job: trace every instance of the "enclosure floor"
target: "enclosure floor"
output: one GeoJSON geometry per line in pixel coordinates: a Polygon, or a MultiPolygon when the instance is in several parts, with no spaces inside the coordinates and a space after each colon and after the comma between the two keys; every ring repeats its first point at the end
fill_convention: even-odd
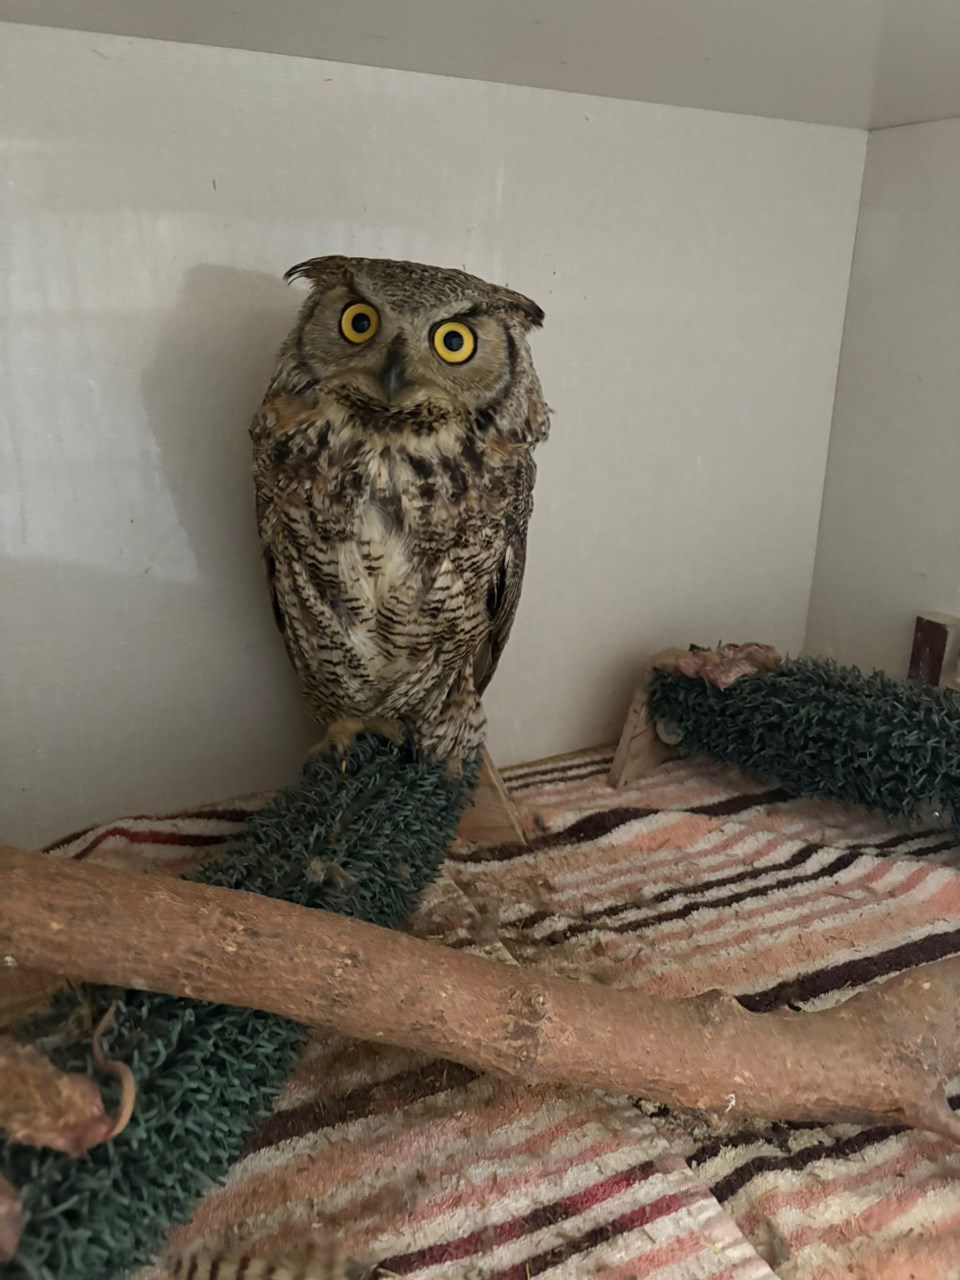
{"type": "MultiPolygon", "coordinates": [[[[209,1194],[178,1239],[216,1241],[239,1234],[259,1250],[317,1231],[338,1234],[349,1253],[390,1275],[524,1280],[528,1277],[781,1277],[785,1280],[855,1276],[925,1279],[960,1275],[960,1158],[942,1138],[887,1129],[739,1122],[734,1105],[723,1129],[711,1129],[622,1097],[551,1088],[522,1088],[459,1066],[322,1032],[318,1033],[270,1119],[259,1128],[224,1186],[209,1194]]],[[[829,1006],[863,985],[938,956],[960,952],[960,843],[942,830],[906,830],[837,806],[796,800],[714,764],[672,762],[625,791],[607,789],[610,752],[594,751],[505,772],[531,838],[528,847],[456,847],[417,917],[415,932],[500,961],[677,997],[719,987],[746,997],[751,1008],[829,1006]]],[[[119,865],[183,870],[235,834],[262,797],[163,820],[135,819],[75,837],[54,852],[119,865]]]]}

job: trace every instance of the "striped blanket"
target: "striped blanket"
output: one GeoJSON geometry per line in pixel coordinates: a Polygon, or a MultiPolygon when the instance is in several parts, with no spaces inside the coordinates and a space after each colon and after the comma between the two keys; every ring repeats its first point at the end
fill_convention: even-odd
{"type": "MultiPolygon", "coordinates": [[[[943,1138],[888,1128],[739,1122],[735,1112],[714,1126],[631,1098],[548,1087],[527,1088],[409,1052],[360,1043],[318,1032],[270,1118],[251,1135],[245,1155],[173,1238],[181,1244],[232,1242],[264,1252],[327,1232],[380,1276],[525,1280],[529,1277],[781,1280],[929,1280],[960,1276],[960,1157],[943,1138]]],[[[415,920],[415,932],[503,962],[677,997],[724,987],[752,1010],[823,1007],[904,968],[960,951],[960,843],[942,829],[908,830],[825,803],[800,801],[710,763],[671,762],[623,792],[607,789],[610,753],[596,751],[505,774],[531,838],[527,848],[457,846],[415,920]]],[[[134,819],[72,837],[51,852],[120,866],[183,871],[236,834],[263,796],[162,820],[134,819]]],[[[167,1272],[156,1266],[140,1279],[160,1280],[167,1272]]]]}

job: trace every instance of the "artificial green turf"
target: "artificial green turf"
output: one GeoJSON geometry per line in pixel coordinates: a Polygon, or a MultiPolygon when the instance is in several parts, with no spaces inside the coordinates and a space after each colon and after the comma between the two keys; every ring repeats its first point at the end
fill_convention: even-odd
{"type": "MultiPolygon", "coordinates": [[[[106,1040],[109,1056],[129,1063],[138,1084],[135,1117],[121,1135],[77,1160],[53,1151],[12,1143],[0,1145],[0,1171],[21,1193],[27,1221],[15,1261],[0,1266],[3,1280],[117,1280],[161,1251],[169,1226],[186,1220],[198,1197],[224,1174],[240,1154],[247,1134],[268,1114],[308,1034],[302,1026],[267,1013],[149,993],[85,987],[60,999],[51,1015],[29,1029],[29,1039],[62,1030],[70,1014],[87,1029],[50,1053],[57,1066],[91,1073],[89,1025],[118,997],[116,1029],[106,1040]],[[84,1007],[91,1019],[75,1018],[84,1007]]],[[[343,760],[321,755],[309,760],[299,779],[251,817],[244,839],[189,877],[201,883],[256,892],[309,907],[334,911],[390,928],[403,925],[439,869],[473,787],[480,762],[452,779],[443,763],[425,761],[410,747],[367,733],[352,744],[343,760]]],[[[112,1086],[107,1085],[108,1102],[117,1102],[112,1086]]]]}

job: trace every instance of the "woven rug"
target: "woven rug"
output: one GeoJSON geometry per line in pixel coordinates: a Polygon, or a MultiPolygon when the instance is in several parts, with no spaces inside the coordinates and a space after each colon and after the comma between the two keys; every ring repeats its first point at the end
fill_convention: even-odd
{"type": "MultiPolygon", "coordinates": [[[[885,1128],[737,1122],[735,1103],[721,1124],[709,1126],[630,1098],[554,1088],[523,1088],[458,1066],[318,1031],[271,1118],[251,1135],[246,1154],[174,1237],[179,1244],[238,1242],[260,1253],[316,1235],[335,1235],[345,1251],[386,1276],[525,1280],[529,1277],[784,1280],[929,1280],[960,1276],[960,1155],[940,1137],[885,1128]]],[[[605,784],[611,755],[598,751],[505,774],[531,838],[528,848],[457,846],[414,922],[417,934],[509,963],[675,997],[723,987],[753,1010],[824,1007],[905,968],[960,951],[960,842],[942,829],[907,830],[834,805],[798,800],[708,762],[670,763],[629,789],[613,792],[605,784]]],[[[183,871],[232,838],[264,797],[160,820],[136,818],[71,837],[50,852],[133,869],[183,871]]]]}

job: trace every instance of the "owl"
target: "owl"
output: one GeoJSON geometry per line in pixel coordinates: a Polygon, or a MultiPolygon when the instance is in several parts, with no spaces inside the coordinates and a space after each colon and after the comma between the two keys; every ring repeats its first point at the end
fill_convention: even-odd
{"type": "Polygon", "coordinates": [[[509,636],[520,596],[535,475],[534,448],[548,434],[549,418],[526,335],[543,321],[542,309],[521,294],[456,270],[398,261],[330,256],[291,267],[286,279],[303,278],[312,286],[251,429],[258,525],[276,620],[314,716],[341,745],[363,727],[396,726],[427,756],[460,763],[480,753],[485,727],[481,699],[509,636]]]}

